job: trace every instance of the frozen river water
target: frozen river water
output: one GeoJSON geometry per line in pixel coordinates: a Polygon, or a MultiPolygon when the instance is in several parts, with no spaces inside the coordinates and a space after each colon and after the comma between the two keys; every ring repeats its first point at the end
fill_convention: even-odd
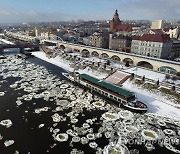
{"type": "Polygon", "coordinates": [[[121,138],[127,141],[118,145],[122,153],[160,153],[158,152],[167,153],[178,153],[179,151],[180,122],[169,118],[165,118],[148,114],[142,115],[129,112],[115,106],[112,102],[108,102],[102,98],[76,86],[65,80],[61,74],[65,70],[34,57],[27,60],[19,58],[15,55],[9,54],[4,59],[0,59],[0,154],[24,153],[39,154],[49,153],[53,154],[60,153],[64,154],[75,153],[83,153],[87,154],[100,153],[107,153],[108,150],[113,152],[113,145],[117,143],[117,139],[121,138]],[[177,141],[172,143],[171,139],[177,141]],[[169,142],[165,143],[165,138],[169,142]]]}

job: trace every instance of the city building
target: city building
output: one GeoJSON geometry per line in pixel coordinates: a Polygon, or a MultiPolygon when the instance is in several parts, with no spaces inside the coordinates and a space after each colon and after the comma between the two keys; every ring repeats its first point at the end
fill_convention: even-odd
{"type": "Polygon", "coordinates": [[[109,43],[109,49],[121,51],[130,52],[131,47],[131,43],[132,39],[130,37],[122,35],[118,35],[120,36],[116,35],[110,34],[109,43]]]}
{"type": "Polygon", "coordinates": [[[93,34],[97,29],[98,28],[93,27],[95,28],[91,27],[93,28],[90,27],[85,28],[81,29],[83,30],[85,36],[88,36],[93,34]]]}
{"type": "Polygon", "coordinates": [[[172,42],[169,36],[170,35],[164,34],[144,34],[144,35],[132,38],[131,52],[137,54],[148,56],[160,58],[164,59],[168,59],[170,56],[172,48],[172,42]]]}
{"type": "Polygon", "coordinates": [[[173,44],[172,45],[172,49],[171,53],[170,58],[173,60],[177,58],[180,58],[180,40],[174,39],[172,39],[173,44]]]}
{"type": "Polygon", "coordinates": [[[173,38],[178,39],[180,36],[180,28],[178,27],[174,27],[176,28],[170,28],[156,29],[152,29],[148,32],[151,34],[167,34],[171,37],[169,38],[173,38]]]}
{"type": "Polygon", "coordinates": [[[162,29],[164,25],[164,21],[162,20],[155,20],[157,21],[152,21],[151,25],[151,29],[162,29]]]}
{"type": "Polygon", "coordinates": [[[88,37],[84,38],[83,37],[83,42],[85,45],[92,46],[100,48],[108,48],[109,46],[109,35],[103,33],[97,32],[96,32],[92,35],[88,37]]]}
{"type": "Polygon", "coordinates": [[[112,20],[110,21],[110,25],[109,32],[113,33],[117,32],[122,35],[128,35],[126,34],[132,31],[132,27],[128,25],[122,24],[119,18],[119,15],[117,10],[116,10],[112,20]]]}
{"type": "Polygon", "coordinates": [[[163,29],[164,32],[170,36],[170,38],[173,38],[178,39],[180,34],[180,28],[178,27],[174,27],[176,28],[169,28],[163,29]]]}

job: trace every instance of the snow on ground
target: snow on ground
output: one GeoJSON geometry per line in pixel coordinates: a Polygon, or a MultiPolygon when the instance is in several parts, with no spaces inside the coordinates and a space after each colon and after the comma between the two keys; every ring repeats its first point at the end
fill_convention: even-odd
{"type": "Polygon", "coordinates": [[[60,58],[59,57],[53,58],[49,58],[45,56],[47,55],[43,52],[38,52],[40,51],[36,52],[32,52],[32,56],[33,55],[36,57],[48,62],[55,65],[60,67],[64,69],[69,71],[73,71],[73,67],[72,69],[69,64],[65,63],[63,62],[65,61],[60,61],[60,58]]]}
{"type": "Polygon", "coordinates": [[[124,65],[119,63],[113,62],[111,62],[110,65],[118,69],[122,69],[122,70],[127,69],[129,68],[124,65]]]}
{"type": "Polygon", "coordinates": [[[72,52],[73,53],[69,53],[69,55],[76,56],[81,56],[81,54],[80,53],[72,52]]]}
{"type": "MultiPolygon", "coordinates": [[[[146,78],[151,79],[156,81],[159,80],[160,82],[164,82],[165,80],[165,74],[157,72],[156,72],[149,70],[141,68],[134,67],[129,69],[124,70],[124,71],[129,73],[133,73],[139,76],[144,76],[144,74],[146,78]]],[[[178,81],[174,81],[175,84],[180,84],[180,80],[176,80],[178,81]]],[[[174,82],[171,80],[167,80],[172,83],[174,82]]]]}
{"type": "Polygon", "coordinates": [[[153,93],[139,87],[128,80],[123,84],[123,88],[133,92],[135,93],[140,101],[145,102],[146,105],[147,103],[148,108],[148,112],[153,113],[159,114],[160,115],[167,116],[178,119],[180,118],[180,109],[177,108],[178,107],[180,108],[180,104],[176,104],[171,100],[167,100],[166,97],[159,93],[153,93]]]}
{"type": "Polygon", "coordinates": [[[96,57],[90,57],[88,58],[83,58],[86,60],[94,62],[105,62],[105,60],[101,60],[100,58],[96,57]]]}
{"type": "MultiPolygon", "coordinates": [[[[143,89],[138,87],[127,80],[123,85],[123,89],[124,88],[135,93],[137,95],[138,99],[144,102],[148,105],[148,112],[151,113],[155,113],[160,115],[167,116],[178,119],[180,118],[180,110],[176,107],[180,107],[180,105],[176,104],[169,100],[167,100],[165,96],[162,96],[162,94],[155,94],[147,91],[143,89]]],[[[37,57],[50,63],[56,65],[69,71],[73,71],[73,69],[68,63],[68,62],[59,57],[53,58],[47,58],[44,52],[33,52],[32,54],[37,57]]],[[[91,69],[87,68],[83,70],[79,70],[79,73],[85,73],[98,78],[101,79],[105,78],[107,75],[108,74],[103,74],[97,71],[89,70],[91,69]]]]}
{"type": "Polygon", "coordinates": [[[146,78],[155,80],[155,81],[159,80],[161,83],[165,78],[165,74],[159,73],[152,71],[140,68],[135,67],[125,70],[124,71],[126,72],[133,73],[139,76],[144,76],[144,74],[146,78]]]}
{"type": "Polygon", "coordinates": [[[0,39],[0,41],[6,44],[11,44],[11,45],[15,43],[13,43],[4,39],[0,39]]]}
{"type": "MultiPolygon", "coordinates": [[[[55,65],[60,67],[68,71],[72,71],[71,72],[74,70],[67,61],[62,59],[62,58],[58,56],[54,58],[49,58],[45,56],[47,55],[43,52],[39,52],[40,51],[36,52],[32,52],[32,55],[36,56],[36,57],[48,62],[55,65]]],[[[97,71],[92,70],[87,67],[86,68],[82,70],[78,70],[79,73],[85,73],[97,78],[102,79],[106,77],[107,77],[108,74],[104,73],[101,73],[97,71]]]]}

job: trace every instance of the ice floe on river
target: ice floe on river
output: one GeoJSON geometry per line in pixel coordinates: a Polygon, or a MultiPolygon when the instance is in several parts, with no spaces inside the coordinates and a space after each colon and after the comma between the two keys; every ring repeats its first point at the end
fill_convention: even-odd
{"type": "MultiPolygon", "coordinates": [[[[17,100],[13,103],[16,103],[16,107],[21,107],[21,105],[28,106],[28,103],[32,103],[34,107],[30,113],[27,106],[24,110],[25,114],[34,114],[40,117],[47,113],[50,113],[50,118],[52,121],[52,125],[46,128],[46,122],[40,122],[37,126],[38,129],[48,129],[49,133],[51,133],[54,142],[49,148],[53,148],[62,142],[67,143],[72,149],[70,153],[85,153],[77,148],[76,143],[84,145],[92,149],[97,153],[111,154],[116,153],[122,153],[127,154],[135,151],[139,153],[140,149],[129,149],[129,143],[135,140],[138,144],[147,143],[144,145],[148,151],[154,150],[158,147],[162,147],[161,143],[166,140],[165,148],[172,151],[179,153],[179,149],[170,141],[172,138],[179,143],[178,141],[180,134],[180,121],[176,119],[172,119],[168,117],[161,116],[157,114],[150,113],[142,114],[133,113],[125,110],[115,105],[111,104],[105,100],[94,94],[58,77],[48,71],[45,67],[33,64],[22,59],[17,59],[12,56],[7,56],[7,59],[0,60],[1,68],[0,75],[3,79],[1,83],[5,83],[8,78],[18,78],[18,80],[11,84],[9,88],[11,88],[16,91],[21,90],[25,92],[21,95],[17,95],[17,100]],[[46,105],[36,106],[39,99],[43,101],[46,105]],[[156,146],[148,141],[157,140],[156,146]],[[101,146],[98,140],[100,139],[103,141],[101,146]],[[61,124],[65,125],[62,131],[61,124]]],[[[0,122],[1,126],[8,128],[12,126],[12,121],[8,119],[0,122]]],[[[4,141],[5,146],[15,145],[13,139],[4,141]]],[[[29,119],[24,118],[27,123],[29,119]]],[[[6,135],[3,134],[2,141],[6,135]]]]}

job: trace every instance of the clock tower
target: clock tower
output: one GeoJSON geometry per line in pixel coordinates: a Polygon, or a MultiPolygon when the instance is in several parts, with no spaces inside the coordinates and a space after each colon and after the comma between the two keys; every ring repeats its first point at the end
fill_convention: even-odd
{"type": "Polygon", "coordinates": [[[121,24],[121,20],[120,22],[118,11],[116,10],[113,18],[110,23],[110,27],[109,31],[111,32],[115,32],[116,31],[116,27],[121,24]]]}

